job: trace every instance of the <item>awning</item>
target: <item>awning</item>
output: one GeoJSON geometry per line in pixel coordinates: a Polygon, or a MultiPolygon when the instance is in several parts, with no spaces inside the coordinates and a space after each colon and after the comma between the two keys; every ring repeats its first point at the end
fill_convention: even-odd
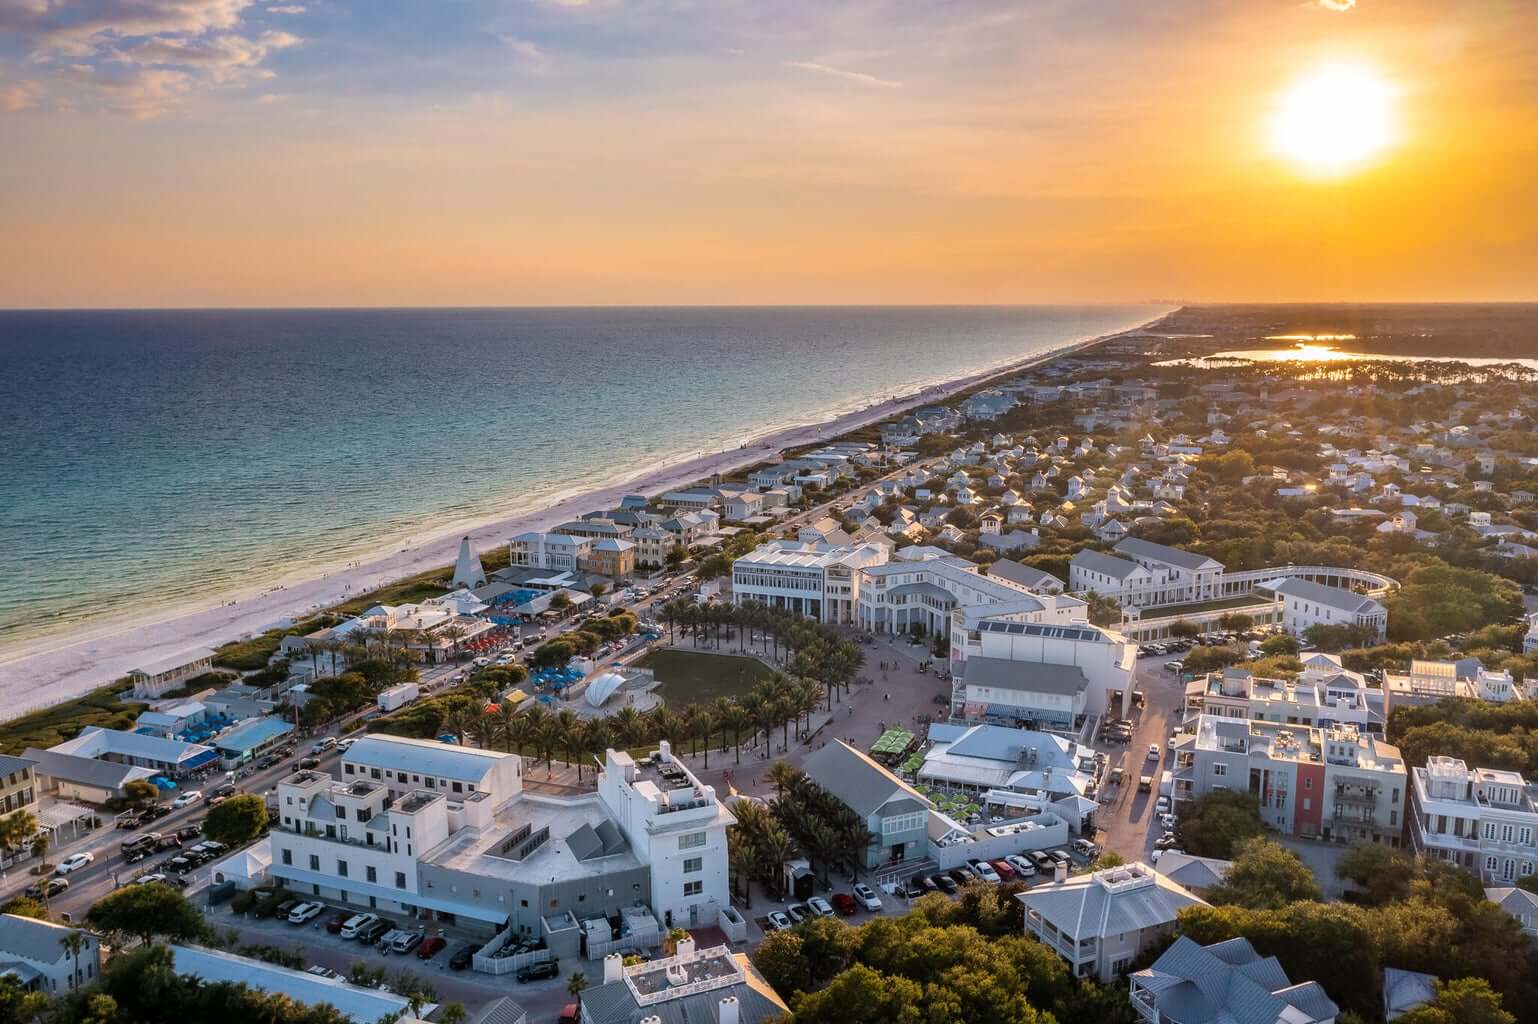
{"type": "Polygon", "coordinates": [[[181,767],[185,769],[196,769],[212,762],[218,761],[222,758],[217,750],[210,749],[198,753],[183,763],[181,767]]]}
{"type": "Polygon", "coordinates": [[[40,827],[54,829],[71,823],[82,818],[91,817],[95,812],[88,807],[64,801],[57,801],[47,806],[40,808],[36,814],[40,827]]]}

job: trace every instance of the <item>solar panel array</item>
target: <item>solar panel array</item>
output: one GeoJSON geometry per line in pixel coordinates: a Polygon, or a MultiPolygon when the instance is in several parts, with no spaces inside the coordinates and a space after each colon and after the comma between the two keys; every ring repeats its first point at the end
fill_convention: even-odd
{"type": "Polygon", "coordinates": [[[1087,642],[1097,642],[1104,640],[1104,634],[1099,630],[1078,627],[990,620],[985,620],[978,624],[979,631],[1087,642]]]}

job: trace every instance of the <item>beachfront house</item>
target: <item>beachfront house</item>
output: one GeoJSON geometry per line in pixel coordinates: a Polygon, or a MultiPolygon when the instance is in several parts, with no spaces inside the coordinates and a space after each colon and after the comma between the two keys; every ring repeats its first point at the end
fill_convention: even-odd
{"type": "Polygon", "coordinates": [[[132,696],[143,699],[156,700],[169,691],[180,688],[189,680],[212,670],[215,652],[207,648],[196,648],[147,662],[126,672],[126,676],[133,685],[132,696]]]}

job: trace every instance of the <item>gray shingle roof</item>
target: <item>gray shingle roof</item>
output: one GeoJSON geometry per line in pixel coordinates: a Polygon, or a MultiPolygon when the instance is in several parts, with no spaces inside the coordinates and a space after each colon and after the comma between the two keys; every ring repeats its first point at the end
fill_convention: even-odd
{"type": "Polygon", "coordinates": [[[1028,588],[1047,587],[1064,588],[1063,582],[1050,574],[1038,569],[1007,559],[1001,559],[994,562],[988,569],[988,574],[1028,588]]]}
{"type": "Polygon", "coordinates": [[[803,770],[817,784],[831,793],[857,814],[866,819],[895,799],[911,798],[925,806],[929,806],[917,792],[870,758],[838,739],[810,755],[803,764],[803,770]]]}
{"type": "Polygon", "coordinates": [[[77,930],[48,922],[4,913],[0,918],[0,957],[16,957],[36,963],[51,964],[59,963],[68,955],[60,943],[62,938],[77,930]]]}
{"type": "Polygon", "coordinates": [[[1373,599],[1355,593],[1345,588],[1322,585],[1299,577],[1289,577],[1274,588],[1276,593],[1313,602],[1354,614],[1369,611],[1381,606],[1373,599]]]}
{"type": "Polygon", "coordinates": [[[1182,935],[1146,970],[1134,975],[1139,983],[1154,991],[1160,1014],[1187,1024],[1273,1024],[1285,1020],[1301,1023],[1298,1014],[1287,1012],[1290,1006],[1313,1021],[1332,1019],[1340,1012],[1321,987],[1312,981],[1293,986],[1275,957],[1260,957],[1246,939],[1237,938],[1205,947],[1182,935]]]}
{"type": "Polygon", "coordinates": [[[38,774],[52,778],[101,789],[114,790],[135,779],[148,779],[157,773],[150,769],[28,747],[24,754],[27,759],[36,762],[38,774]]]}
{"type": "Polygon", "coordinates": [[[1167,879],[1157,876],[1147,865],[1133,864],[1128,866],[1071,878],[1065,882],[1041,886],[1017,896],[1025,906],[1077,940],[1127,933],[1171,924],[1182,907],[1205,903],[1198,897],[1167,879]],[[1147,884],[1133,885],[1134,875],[1149,880],[1147,884]]]}
{"type": "Polygon", "coordinates": [[[1019,691],[1073,696],[1085,691],[1089,682],[1079,666],[1014,661],[983,656],[973,656],[966,660],[963,679],[966,684],[1019,691]]]}
{"type": "Polygon", "coordinates": [[[1097,573],[1121,580],[1140,568],[1137,563],[1087,548],[1082,549],[1073,556],[1070,564],[1097,573]]]}
{"type": "Polygon", "coordinates": [[[1136,538],[1129,537],[1115,545],[1115,550],[1135,558],[1141,558],[1168,563],[1189,571],[1221,567],[1221,563],[1207,556],[1136,538]]]}

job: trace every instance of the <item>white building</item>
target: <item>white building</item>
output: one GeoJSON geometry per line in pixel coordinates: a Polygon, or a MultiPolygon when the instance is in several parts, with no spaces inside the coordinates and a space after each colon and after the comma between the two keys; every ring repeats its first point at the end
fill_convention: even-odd
{"type": "Polygon", "coordinates": [[[1487,885],[1509,885],[1538,869],[1538,808],[1523,777],[1517,772],[1489,769],[1469,769],[1462,760],[1435,755],[1424,767],[1413,768],[1410,838],[1417,853],[1449,860],[1477,874],[1487,885]]]}
{"type": "MultiPolygon", "coordinates": [[[[404,1024],[422,1019],[410,1013],[410,999],[371,987],[355,985],[342,978],[329,978],[219,950],[171,944],[172,969],[179,974],[200,979],[211,984],[223,982],[245,985],[258,991],[282,995],[307,1006],[329,1005],[354,1024],[371,1024],[390,1018],[404,1024]]],[[[419,1008],[423,1017],[436,1009],[437,1004],[429,1003],[419,1008]]]]}
{"type": "Polygon", "coordinates": [[[1137,607],[1147,603],[1157,603],[1154,596],[1157,578],[1151,571],[1135,562],[1086,548],[1076,552],[1070,562],[1069,590],[1081,594],[1095,593],[1129,607],[1137,607]]]}
{"type": "Polygon", "coordinates": [[[1207,905],[1199,897],[1157,873],[1145,863],[1134,863],[1039,885],[1015,896],[1024,906],[1024,933],[1036,937],[1068,962],[1072,975],[1108,983],[1121,975],[1145,951],[1174,931],[1179,910],[1191,905],[1207,905]]]}
{"type": "Polygon", "coordinates": [[[608,939],[608,919],[638,915],[654,924],[647,932],[654,946],[669,925],[714,925],[728,903],[725,829],[734,821],[710,787],[702,786],[664,747],[655,759],[635,764],[626,754],[609,751],[597,792],[573,797],[550,797],[522,792],[522,760],[516,755],[381,735],[361,739],[343,756],[341,780],[317,771],[298,771],[278,783],[279,826],[270,833],[271,874],[295,891],[341,905],[424,920],[437,918],[485,933],[501,930],[544,939],[558,957],[577,954],[580,928],[591,946],[608,939]]]}
{"type": "Polygon", "coordinates": [[[42,920],[4,913],[0,918],[0,976],[12,976],[23,990],[44,993],[51,996],[64,994],[94,983],[101,973],[100,939],[92,933],[42,920]],[[77,958],[63,946],[62,939],[73,934],[81,935],[86,941],[77,958]]]}
{"type": "Polygon", "coordinates": [[[1072,728],[1087,715],[1125,717],[1130,703],[1137,648],[1118,633],[1080,621],[1065,623],[1019,621],[1014,614],[987,614],[974,618],[959,609],[953,617],[950,657],[955,712],[970,720],[993,720],[1004,724],[1029,723],[1051,729],[1072,728]]]}
{"type": "Polygon", "coordinates": [[[1119,556],[1131,559],[1154,573],[1162,592],[1159,602],[1165,604],[1207,601],[1220,597],[1224,565],[1205,555],[1128,536],[1113,548],[1119,556]]]}
{"type": "Polygon", "coordinates": [[[1188,702],[1199,693],[1203,711],[1212,716],[1319,727],[1335,724],[1351,724],[1365,731],[1371,728],[1381,731],[1383,722],[1369,704],[1364,680],[1355,674],[1342,671],[1332,673],[1306,672],[1295,680],[1256,677],[1246,670],[1230,667],[1187,685],[1188,702]]]}
{"type": "Polygon", "coordinates": [[[772,540],[734,561],[732,580],[734,603],[757,602],[829,623],[853,623],[861,585],[860,570],[885,563],[891,554],[886,542],[868,542],[855,545],[836,545],[772,540]]]}
{"type": "Polygon", "coordinates": [[[509,543],[510,565],[554,571],[577,571],[579,561],[585,561],[594,541],[592,537],[579,537],[566,534],[527,532],[511,539],[509,543]]]}
{"type": "Polygon", "coordinates": [[[1523,639],[1523,651],[1527,654],[1538,654],[1538,613],[1534,613],[1528,616],[1528,627],[1523,639]]]}
{"type": "Polygon", "coordinates": [[[863,568],[860,573],[856,621],[862,628],[882,634],[919,632],[932,636],[949,633],[953,643],[959,638],[955,631],[958,613],[964,622],[988,614],[1008,615],[1022,621],[1066,624],[1087,621],[1087,606],[1079,599],[1031,589],[1000,576],[983,575],[977,565],[936,548],[905,548],[900,560],[863,568]]]}
{"type": "Polygon", "coordinates": [[[1313,625],[1366,627],[1380,640],[1386,634],[1387,610],[1380,602],[1342,587],[1325,586],[1299,577],[1288,577],[1272,588],[1283,603],[1283,629],[1295,635],[1301,635],[1313,625]]]}
{"type": "Polygon", "coordinates": [[[133,682],[133,695],[145,699],[157,699],[166,692],[180,687],[190,679],[212,670],[215,652],[206,648],[196,648],[192,650],[161,658],[129,670],[125,676],[133,682]]]}

